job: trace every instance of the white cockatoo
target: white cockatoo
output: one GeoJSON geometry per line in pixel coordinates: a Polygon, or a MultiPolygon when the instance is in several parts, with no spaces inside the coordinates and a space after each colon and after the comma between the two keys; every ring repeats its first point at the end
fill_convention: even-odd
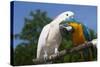
{"type": "Polygon", "coordinates": [[[74,14],[74,13],[70,11],[65,11],[67,12],[64,12],[57,16],[53,21],[43,27],[45,28],[42,29],[42,33],[41,31],[40,36],[38,41],[37,54],[37,59],[40,58],[44,58],[45,59],[49,57],[49,56],[53,54],[57,54],[58,52],[58,48],[61,42],[62,38],[59,28],[59,24],[63,21],[68,20],[71,18],[73,18],[74,14]]]}

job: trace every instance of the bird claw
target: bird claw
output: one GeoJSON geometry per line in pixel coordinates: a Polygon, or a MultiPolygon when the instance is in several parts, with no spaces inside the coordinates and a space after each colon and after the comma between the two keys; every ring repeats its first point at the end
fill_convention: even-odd
{"type": "Polygon", "coordinates": [[[59,52],[57,52],[56,55],[59,56],[59,52]]]}
{"type": "Polygon", "coordinates": [[[48,55],[46,54],[44,54],[44,60],[47,60],[48,59],[48,55]]]}
{"type": "Polygon", "coordinates": [[[58,57],[59,53],[59,52],[57,48],[55,48],[55,53],[58,57]]]}
{"type": "Polygon", "coordinates": [[[59,56],[59,51],[58,51],[54,54],[57,56],[59,56]]]}

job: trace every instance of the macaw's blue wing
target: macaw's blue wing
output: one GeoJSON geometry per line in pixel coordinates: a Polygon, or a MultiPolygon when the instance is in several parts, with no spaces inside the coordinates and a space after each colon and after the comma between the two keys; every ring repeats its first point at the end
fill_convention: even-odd
{"type": "Polygon", "coordinates": [[[83,26],[83,31],[85,38],[87,41],[91,41],[92,40],[91,37],[90,31],[88,27],[84,25],[83,26]]]}

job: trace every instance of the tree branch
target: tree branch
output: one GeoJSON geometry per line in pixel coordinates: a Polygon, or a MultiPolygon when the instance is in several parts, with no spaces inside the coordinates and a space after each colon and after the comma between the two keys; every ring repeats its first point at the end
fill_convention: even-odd
{"type": "Polygon", "coordinates": [[[91,41],[80,45],[76,47],[74,47],[70,49],[65,49],[59,52],[59,54],[54,54],[47,58],[47,60],[44,60],[44,58],[34,59],[33,58],[33,63],[36,64],[44,64],[44,63],[52,61],[57,59],[67,54],[69,54],[73,52],[83,50],[81,49],[87,48],[92,46],[96,47],[97,43],[97,39],[95,39],[91,41]]]}

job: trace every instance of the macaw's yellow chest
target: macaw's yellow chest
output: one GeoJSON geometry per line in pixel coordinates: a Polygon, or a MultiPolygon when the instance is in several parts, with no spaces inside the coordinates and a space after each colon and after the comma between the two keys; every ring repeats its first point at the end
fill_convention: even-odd
{"type": "Polygon", "coordinates": [[[82,25],[78,23],[76,23],[72,22],[74,23],[69,23],[69,25],[73,27],[74,30],[72,34],[72,41],[74,46],[76,46],[80,45],[85,42],[85,38],[83,32],[82,25]]]}

